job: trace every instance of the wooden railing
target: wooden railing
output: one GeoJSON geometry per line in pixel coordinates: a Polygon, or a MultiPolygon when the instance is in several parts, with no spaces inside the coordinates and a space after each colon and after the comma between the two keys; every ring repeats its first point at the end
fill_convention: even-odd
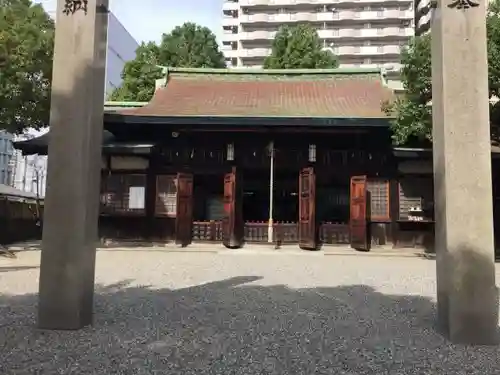
{"type": "Polygon", "coordinates": [[[294,222],[279,222],[274,224],[274,242],[278,241],[283,244],[290,243],[298,243],[299,239],[298,228],[298,223],[294,222]]]}
{"type": "MultiPolygon", "coordinates": [[[[298,243],[298,226],[296,222],[277,222],[273,224],[273,233],[274,235],[273,242],[279,241],[281,243],[298,243]]],[[[268,242],[268,221],[260,221],[258,222],[246,221],[244,230],[245,236],[245,241],[251,243],[264,243],[268,242]]]]}
{"type": "Polygon", "coordinates": [[[339,223],[323,222],[320,226],[319,236],[321,243],[326,244],[350,244],[350,235],[349,224],[345,223],[339,223]]]}
{"type": "Polygon", "coordinates": [[[247,221],[244,225],[244,236],[245,242],[254,243],[259,243],[268,242],[268,221],[247,221]]]}
{"type": "Polygon", "coordinates": [[[193,224],[193,241],[208,242],[222,242],[222,221],[194,221],[193,224]]]}
{"type": "MultiPolygon", "coordinates": [[[[332,223],[328,222],[320,224],[319,231],[320,241],[324,244],[350,244],[349,224],[344,223],[332,223]]],[[[221,242],[223,237],[222,232],[222,221],[197,221],[193,223],[193,241],[206,242],[221,242]]],[[[268,221],[246,221],[244,227],[245,242],[252,243],[268,243],[268,221]]],[[[274,237],[273,242],[278,241],[283,244],[290,243],[298,243],[299,239],[298,230],[298,223],[294,222],[278,222],[273,224],[274,237]]]]}

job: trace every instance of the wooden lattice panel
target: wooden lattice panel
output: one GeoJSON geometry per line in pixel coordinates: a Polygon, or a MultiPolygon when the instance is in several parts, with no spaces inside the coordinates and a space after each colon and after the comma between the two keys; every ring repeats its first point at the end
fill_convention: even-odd
{"type": "Polygon", "coordinates": [[[155,214],[157,216],[176,217],[177,205],[177,181],[176,176],[172,175],[159,175],[157,178],[156,191],[155,214]]]}
{"type": "Polygon", "coordinates": [[[101,195],[101,210],[106,213],[144,213],[145,209],[144,205],[145,197],[146,175],[142,174],[112,174],[103,178],[103,181],[101,195]],[[131,196],[132,189],[138,189],[141,196],[131,196]]]}
{"type": "Polygon", "coordinates": [[[389,182],[386,180],[369,180],[367,184],[367,189],[370,193],[370,216],[371,220],[390,220],[389,199],[390,194],[389,189],[389,182]]]}

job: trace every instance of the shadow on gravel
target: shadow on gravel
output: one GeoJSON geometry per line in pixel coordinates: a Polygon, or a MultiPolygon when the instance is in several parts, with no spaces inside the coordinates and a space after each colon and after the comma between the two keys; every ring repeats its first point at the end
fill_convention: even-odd
{"type": "Polygon", "coordinates": [[[434,329],[435,307],[431,301],[423,297],[384,295],[364,285],[326,288],[292,289],[282,285],[258,286],[260,277],[240,277],[178,290],[131,287],[128,280],[115,285],[96,286],[95,325],[80,331],[68,332],[39,331],[35,327],[36,295],[11,296],[0,294],[0,374],[7,374],[190,374],[419,374],[497,374],[500,354],[497,348],[456,346],[448,344],[434,329]]]}
{"type": "MultiPolygon", "coordinates": [[[[28,270],[33,269],[37,269],[40,267],[36,266],[0,266],[0,273],[11,272],[28,270]]],[[[0,302],[2,298],[0,294],[0,302]]]]}

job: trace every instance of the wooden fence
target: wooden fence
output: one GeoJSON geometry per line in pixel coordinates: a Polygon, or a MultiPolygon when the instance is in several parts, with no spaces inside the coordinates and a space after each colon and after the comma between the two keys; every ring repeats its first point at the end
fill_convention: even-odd
{"type": "Polygon", "coordinates": [[[41,239],[41,224],[38,219],[43,215],[43,206],[40,206],[38,214],[36,201],[18,199],[14,200],[10,199],[6,196],[0,196],[0,244],[6,245],[16,242],[41,239]]]}

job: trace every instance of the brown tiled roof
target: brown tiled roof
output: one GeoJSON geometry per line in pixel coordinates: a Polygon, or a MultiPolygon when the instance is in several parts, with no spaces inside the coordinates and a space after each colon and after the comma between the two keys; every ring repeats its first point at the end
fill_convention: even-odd
{"type": "Polygon", "coordinates": [[[376,70],[264,70],[258,71],[199,69],[168,69],[165,86],[158,89],[149,104],[133,110],[128,110],[126,114],[149,116],[219,116],[272,117],[276,116],[291,117],[327,117],[370,118],[385,117],[380,104],[385,100],[391,99],[393,95],[392,91],[384,85],[380,71],[376,70]]]}

